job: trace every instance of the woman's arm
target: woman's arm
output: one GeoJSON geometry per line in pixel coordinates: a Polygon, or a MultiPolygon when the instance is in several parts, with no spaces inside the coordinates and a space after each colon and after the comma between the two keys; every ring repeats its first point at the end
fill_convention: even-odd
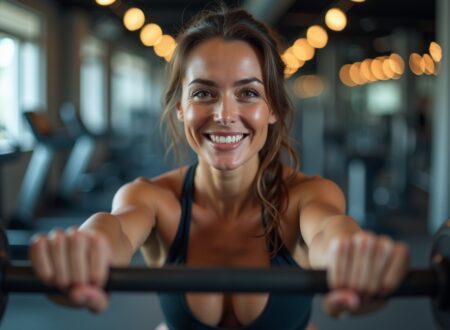
{"type": "Polygon", "coordinates": [[[300,226],[301,233],[308,247],[308,254],[310,263],[313,268],[327,268],[328,285],[332,290],[324,299],[325,309],[332,315],[337,315],[343,312],[361,313],[373,310],[376,306],[380,306],[378,298],[382,297],[390,293],[398,286],[405,275],[409,264],[409,257],[407,248],[403,243],[395,242],[385,236],[363,231],[353,219],[345,214],[345,200],[341,191],[335,184],[330,181],[322,179],[314,179],[307,183],[308,187],[303,190],[305,195],[299,204],[300,226]]]}
{"type": "Polygon", "coordinates": [[[103,212],[97,213],[92,216],[77,229],[71,228],[67,230],[55,229],[47,235],[37,235],[33,238],[29,251],[31,263],[35,273],[46,284],[59,287],[66,294],[52,299],[59,303],[72,306],[85,307],[97,313],[107,308],[109,298],[102,288],[108,277],[109,266],[114,265],[125,265],[129,263],[133,254],[145,240],[155,226],[156,218],[156,204],[157,198],[149,182],[139,179],[124,186],[115,195],[111,213],[103,212]]]}
{"type": "Polygon", "coordinates": [[[96,213],[80,226],[79,231],[95,232],[105,236],[111,246],[113,258],[112,262],[116,265],[123,265],[129,263],[133,255],[140,247],[151,233],[156,221],[155,200],[157,200],[157,193],[152,190],[151,183],[144,179],[138,179],[124,186],[118,190],[114,197],[111,213],[104,212],[96,213]]]}

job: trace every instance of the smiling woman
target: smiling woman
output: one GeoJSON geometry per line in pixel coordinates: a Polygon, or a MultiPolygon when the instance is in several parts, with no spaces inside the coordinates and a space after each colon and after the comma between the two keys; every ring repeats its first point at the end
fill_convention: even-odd
{"type": "MultiPolygon", "coordinates": [[[[297,155],[289,142],[289,131],[293,110],[284,87],[284,68],[275,39],[268,28],[243,10],[222,8],[215,11],[201,13],[178,37],[175,53],[169,68],[169,80],[165,98],[164,120],[172,130],[175,145],[185,139],[196,154],[198,161],[152,179],[140,178],[123,186],[114,197],[112,211],[93,214],[78,230],[54,231],[47,236],[37,236],[30,248],[30,254],[36,274],[46,283],[59,286],[67,292],[62,302],[103,312],[109,301],[103,288],[110,265],[129,264],[133,253],[140,249],[150,264],[152,257],[152,234],[157,233],[163,250],[167,252],[166,264],[211,267],[276,267],[327,268],[328,283],[332,290],[325,298],[325,309],[333,316],[345,311],[360,313],[378,306],[371,298],[387,295],[399,285],[407,270],[408,254],[403,244],[361,230],[353,219],[345,215],[345,199],[340,189],[332,182],[319,177],[310,177],[297,170],[297,155]],[[285,153],[292,158],[293,167],[281,161],[285,153]],[[177,130],[178,121],[183,127],[183,134],[177,130]]],[[[276,293],[159,293],[160,301],[169,329],[213,329],[232,328],[259,329],[304,329],[308,326],[312,296],[276,293]]]]}

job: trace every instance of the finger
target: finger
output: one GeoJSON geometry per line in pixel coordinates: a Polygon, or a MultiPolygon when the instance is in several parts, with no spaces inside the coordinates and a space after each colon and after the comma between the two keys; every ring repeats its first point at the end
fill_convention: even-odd
{"type": "Polygon", "coordinates": [[[103,287],[107,281],[109,270],[110,263],[112,254],[110,249],[109,244],[106,239],[102,236],[98,235],[94,235],[90,237],[90,243],[91,247],[90,252],[90,283],[103,287]]]}
{"type": "Polygon", "coordinates": [[[100,313],[106,310],[109,304],[109,298],[107,294],[103,291],[99,290],[89,297],[87,304],[88,308],[94,313],[100,313]]]}
{"type": "Polygon", "coordinates": [[[347,284],[347,287],[352,289],[359,290],[360,286],[360,282],[364,282],[365,280],[361,278],[368,271],[364,268],[370,267],[366,260],[368,251],[368,247],[367,243],[369,234],[365,232],[360,232],[355,234],[352,238],[352,258],[349,267],[349,276],[347,284]]]}
{"type": "Polygon", "coordinates": [[[406,274],[409,266],[409,253],[408,249],[405,244],[401,243],[396,243],[394,247],[394,251],[390,259],[386,270],[385,275],[382,280],[382,295],[386,295],[390,293],[399,286],[400,283],[406,274]]]}
{"type": "Polygon", "coordinates": [[[360,305],[360,300],[358,296],[354,291],[346,289],[342,289],[338,290],[335,290],[326,295],[323,300],[323,308],[330,316],[335,317],[340,317],[343,313],[356,310],[360,305]]]}
{"type": "Polygon", "coordinates": [[[373,269],[373,263],[375,254],[374,250],[376,247],[376,239],[374,235],[370,233],[366,233],[362,238],[361,245],[361,255],[359,274],[356,285],[357,291],[362,294],[368,293],[370,284],[371,276],[373,269]]]}
{"type": "Polygon", "coordinates": [[[385,236],[380,236],[377,241],[374,258],[373,265],[373,269],[371,274],[370,283],[368,289],[368,294],[373,295],[380,294],[381,289],[381,285],[383,274],[385,274],[388,261],[392,254],[394,250],[394,243],[389,237],[385,236]]]}
{"type": "Polygon", "coordinates": [[[99,313],[105,310],[109,304],[109,298],[107,294],[101,289],[95,286],[89,285],[76,285],[70,290],[69,295],[69,299],[76,304],[81,307],[85,307],[91,310],[92,312],[99,313]]]}
{"type": "Polygon", "coordinates": [[[328,286],[333,289],[337,288],[337,280],[338,266],[337,262],[338,258],[337,257],[339,253],[339,246],[340,244],[338,239],[333,239],[335,240],[331,241],[328,250],[328,259],[327,278],[328,286]]]}
{"type": "Polygon", "coordinates": [[[348,277],[348,265],[350,261],[350,255],[351,251],[350,246],[350,241],[346,239],[341,240],[335,240],[331,248],[332,250],[330,263],[331,267],[328,271],[330,274],[330,283],[332,288],[341,288],[345,286],[347,275],[348,277]]]}
{"type": "Polygon", "coordinates": [[[38,234],[32,237],[29,250],[29,257],[31,261],[32,268],[36,275],[45,283],[50,284],[52,280],[54,272],[51,260],[50,262],[49,249],[49,244],[47,239],[44,235],[38,234]]]}
{"type": "Polygon", "coordinates": [[[70,266],[68,261],[67,246],[67,242],[65,233],[61,229],[56,229],[49,233],[50,253],[54,271],[54,276],[53,280],[55,285],[62,289],[66,288],[70,283],[70,271],[69,273],[70,266]]]}
{"type": "Polygon", "coordinates": [[[74,284],[88,284],[88,268],[89,266],[87,253],[88,247],[88,239],[85,234],[81,232],[74,229],[69,229],[68,232],[70,268],[72,280],[74,284]]]}

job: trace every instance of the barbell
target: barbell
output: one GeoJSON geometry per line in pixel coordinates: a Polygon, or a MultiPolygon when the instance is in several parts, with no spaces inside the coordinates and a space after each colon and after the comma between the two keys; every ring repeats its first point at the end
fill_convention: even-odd
{"type": "MultiPolygon", "coordinates": [[[[106,291],[151,292],[249,292],[293,293],[309,295],[329,292],[325,271],[309,270],[305,271],[294,267],[252,268],[200,268],[176,266],[167,266],[160,268],[137,267],[117,268],[111,268],[106,286],[106,291]]],[[[442,329],[450,329],[450,220],[442,226],[433,239],[429,268],[415,269],[409,271],[399,288],[388,297],[407,296],[431,297],[433,314],[436,322],[442,329]]],[[[9,261],[9,248],[7,238],[4,230],[0,229],[0,320],[2,319],[6,308],[9,293],[59,293],[58,289],[44,284],[35,276],[30,265],[26,263],[19,264],[9,261]]]]}

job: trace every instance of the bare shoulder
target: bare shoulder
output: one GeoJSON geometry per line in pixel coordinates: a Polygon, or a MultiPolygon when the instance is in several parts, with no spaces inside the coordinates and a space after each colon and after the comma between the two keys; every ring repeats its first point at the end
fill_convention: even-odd
{"type": "Polygon", "coordinates": [[[320,176],[311,176],[299,171],[295,171],[289,168],[285,168],[284,177],[287,183],[290,198],[297,201],[301,204],[305,204],[312,201],[329,200],[333,200],[339,203],[345,203],[343,192],[339,186],[334,182],[320,176]]]}
{"type": "Polygon", "coordinates": [[[156,177],[149,179],[151,178],[140,177],[122,186],[115,195],[113,205],[118,206],[124,203],[129,204],[130,202],[147,204],[150,200],[155,204],[176,198],[178,200],[181,190],[182,182],[186,171],[186,167],[181,167],[181,168],[170,171],[156,177]]]}

